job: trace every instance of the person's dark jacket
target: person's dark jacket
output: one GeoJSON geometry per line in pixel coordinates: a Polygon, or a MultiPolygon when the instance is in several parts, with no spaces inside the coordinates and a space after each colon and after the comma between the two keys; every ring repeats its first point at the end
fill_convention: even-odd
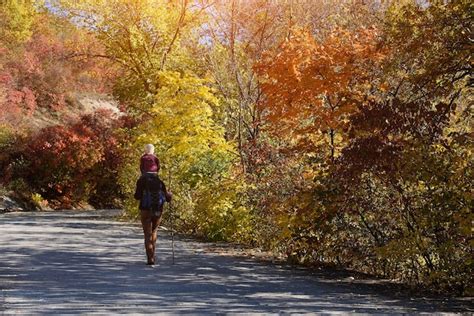
{"type": "MultiPolygon", "coordinates": [[[[146,189],[148,184],[148,189],[153,192],[162,190],[165,193],[166,201],[169,202],[171,201],[171,194],[168,192],[164,183],[156,174],[146,174],[141,176],[138,180],[136,184],[136,189],[134,194],[134,198],[141,201],[143,194],[144,190],[146,189]]],[[[140,202],[139,209],[144,210],[140,202]]]]}

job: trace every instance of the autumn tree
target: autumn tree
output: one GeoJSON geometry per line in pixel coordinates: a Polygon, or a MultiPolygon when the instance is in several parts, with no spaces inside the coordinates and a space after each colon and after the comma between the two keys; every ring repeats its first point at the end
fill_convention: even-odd
{"type": "Polygon", "coordinates": [[[102,92],[106,91],[106,85],[101,79],[107,77],[104,64],[97,62],[93,64],[83,59],[74,58],[78,51],[94,48],[100,51],[100,45],[92,37],[72,24],[52,14],[41,7],[39,2],[29,1],[7,1],[2,6],[1,14],[5,15],[3,35],[0,39],[0,49],[4,51],[0,59],[0,105],[3,110],[0,115],[0,121],[7,122],[14,124],[26,123],[26,119],[36,114],[48,117],[52,115],[61,116],[69,105],[68,100],[72,95],[83,91],[94,92],[102,92]]]}
{"type": "Polygon", "coordinates": [[[33,33],[32,29],[34,21],[37,15],[34,5],[36,1],[34,1],[5,0],[0,3],[0,38],[2,38],[2,44],[7,45],[11,48],[15,47],[18,43],[23,43],[29,40],[33,33]]]}
{"type": "Polygon", "coordinates": [[[309,153],[302,175],[311,181],[305,182],[287,198],[281,211],[273,213],[281,228],[278,244],[292,258],[299,262],[331,262],[360,270],[462,292],[466,290],[466,277],[472,269],[467,257],[470,250],[466,237],[466,225],[472,217],[465,211],[469,201],[465,192],[471,188],[470,151],[472,144],[468,139],[471,128],[468,121],[472,114],[468,96],[472,88],[469,50],[464,36],[471,28],[467,15],[471,4],[463,1],[433,2],[426,6],[410,2],[391,5],[384,18],[385,25],[379,25],[377,35],[359,36],[360,29],[346,30],[351,36],[338,35],[334,38],[350,45],[335,46],[331,36],[318,42],[308,33],[294,33],[294,40],[283,44],[281,49],[256,66],[262,77],[262,88],[265,93],[264,108],[274,135],[293,141],[292,152],[309,153]],[[331,129],[339,134],[337,153],[332,156],[330,169],[313,162],[320,151],[314,136],[323,133],[331,144],[331,129]],[[333,46],[340,55],[328,53],[333,46]],[[363,46],[369,49],[365,59],[363,46]]]}
{"type": "Polygon", "coordinates": [[[461,291],[466,290],[463,276],[469,275],[472,268],[465,260],[470,250],[466,238],[466,225],[470,220],[465,207],[468,203],[465,193],[470,187],[472,175],[468,170],[471,143],[468,136],[472,128],[468,122],[473,110],[468,97],[472,88],[469,49],[463,33],[473,28],[468,16],[472,4],[465,1],[451,1],[447,3],[435,2],[426,7],[415,3],[395,4],[388,11],[385,30],[386,40],[390,53],[384,66],[386,97],[372,103],[352,118],[354,129],[358,131],[341,159],[340,171],[347,172],[344,195],[355,196],[354,187],[365,183],[372,192],[384,198],[377,200],[363,199],[359,202],[347,206],[347,210],[358,207],[362,210],[365,203],[377,203],[385,205],[379,215],[365,207],[366,228],[372,233],[382,262],[405,278],[461,291]],[[398,246],[401,239],[408,248],[403,255],[398,246]],[[366,218],[375,216],[380,216],[376,222],[366,218]],[[386,217],[398,219],[389,224],[386,217]]]}
{"type": "Polygon", "coordinates": [[[123,148],[125,159],[121,167],[120,180],[122,191],[127,197],[126,207],[134,217],[137,213],[136,204],[131,195],[135,181],[139,175],[137,162],[145,143],[154,143],[162,164],[162,176],[166,181],[168,173],[172,173],[179,228],[214,238],[228,238],[239,233],[238,224],[234,218],[247,216],[246,209],[238,206],[234,189],[237,185],[232,179],[230,171],[235,153],[232,145],[225,140],[223,130],[214,120],[214,113],[220,106],[208,79],[191,54],[190,46],[197,45],[199,40],[193,31],[204,21],[205,4],[186,1],[175,2],[165,1],[143,1],[108,2],[84,1],[80,3],[63,1],[62,5],[70,18],[77,20],[94,31],[96,37],[105,48],[104,53],[87,56],[93,59],[107,59],[119,69],[120,75],[115,82],[113,94],[124,105],[127,112],[139,122],[137,127],[127,131],[131,141],[123,148]],[[212,212],[204,206],[212,202],[212,212]],[[203,210],[208,211],[205,221],[203,210]],[[225,230],[222,226],[234,227],[225,230]],[[221,185],[226,180],[228,185],[221,185]]]}
{"type": "Polygon", "coordinates": [[[348,122],[349,116],[357,111],[358,105],[368,100],[371,86],[374,82],[374,76],[370,71],[370,66],[378,62],[383,56],[377,46],[377,34],[375,30],[369,29],[360,30],[354,33],[338,28],[319,44],[309,32],[299,31],[286,41],[273,53],[267,54],[264,58],[256,67],[262,81],[261,85],[266,97],[262,106],[267,110],[266,117],[271,123],[270,128],[278,135],[291,135],[298,144],[313,151],[319,134],[327,135],[330,160],[334,161],[336,155],[337,137],[340,133],[339,142],[341,142],[343,133],[349,129],[348,122]]]}

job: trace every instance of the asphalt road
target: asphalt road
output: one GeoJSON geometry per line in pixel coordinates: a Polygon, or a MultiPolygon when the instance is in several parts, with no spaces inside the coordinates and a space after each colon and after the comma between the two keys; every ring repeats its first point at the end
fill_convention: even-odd
{"type": "Polygon", "coordinates": [[[181,239],[176,242],[176,264],[172,264],[169,236],[164,231],[159,231],[157,267],[152,268],[146,265],[140,226],[116,221],[109,216],[111,212],[68,212],[47,213],[13,213],[0,215],[0,313],[5,315],[14,314],[41,315],[62,314],[242,314],[344,314],[353,312],[383,314],[418,313],[473,313],[472,299],[449,299],[413,297],[395,292],[397,288],[375,280],[352,280],[344,275],[326,271],[316,272],[259,262],[252,259],[220,254],[210,250],[209,244],[181,239]]]}

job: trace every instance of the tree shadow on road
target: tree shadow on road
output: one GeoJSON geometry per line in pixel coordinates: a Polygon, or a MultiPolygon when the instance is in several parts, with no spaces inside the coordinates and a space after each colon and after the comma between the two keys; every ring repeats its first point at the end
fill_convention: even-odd
{"type": "Polygon", "coordinates": [[[385,284],[353,284],[343,280],[325,277],[324,273],[311,275],[305,269],[292,269],[282,266],[259,263],[250,259],[232,257],[206,252],[199,242],[177,240],[177,251],[176,264],[172,265],[169,235],[161,231],[158,246],[158,265],[153,268],[146,266],[140,228],[110,222],[76,219],[64,222],[64,217],[48,218],[48,229],[44,230],[44,223],[31,226],[26,226],[21,218],[1,227],[14,236],[22,236],[22,238],[9,239],[4,235],[0,240],[0,278],[6,285],[6,309],[23,310],[34,313],[63,314],[73,314],[99,312],[118,313],[154,313],[158,312],[203,314],[228,313],[306,313],[318,312],[397,313],[455,311],[466,311],[473,307],[469,302],[445,302],[422,298],[412,299],[392,294],[385,284]],[[25,227],[29,227],[30,231],[18,232],[25,227]]]}

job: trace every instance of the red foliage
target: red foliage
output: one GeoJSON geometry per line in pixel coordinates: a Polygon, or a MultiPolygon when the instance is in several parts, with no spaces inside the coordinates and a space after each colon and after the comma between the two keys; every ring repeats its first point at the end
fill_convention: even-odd
{"type": "Polygon", "coordinates": [[[122,122],[106,111],[100,111],[93,114],[83,116],[81,120],[68,126],[55,126],[44,128],[36,135],[27,141],[21,154],[23,159],[13,159],[14,171],[14,177],[23,178],[34,191],[39,193],[56,207],[69,208],[81,202],[88,201],[91,196],[107,194],[103,201],[98,197],[94,198],[97,202],[108,203],[107,196],[117,196],[116,171],[121,161],[121,157],[119,149],[120,142],[116,137],[116,131],[122,122]],[[109,190],[106,194],[100,190],[109,190]]]}
{"type": "Polygon", "coordinates": [[[0,121],[8,122],[14,125],[33,114],[38,107],[50,112],[62,111],[66,105],[67,96],[72,93],[84,91],[89,92],[105,92],[108,87],[107,83],[113,75],[113,68],[106,66],[103,59],[94,59],[88,57],[100,53],[101,47],[91,35],[65,22],[56,20],[52,17],[45,14],[38,17],[34,24],[33,36],[25,43],[13,49],[4,48],[0,61],[0,107],[6,110],[0,112],[0,121]]]}

